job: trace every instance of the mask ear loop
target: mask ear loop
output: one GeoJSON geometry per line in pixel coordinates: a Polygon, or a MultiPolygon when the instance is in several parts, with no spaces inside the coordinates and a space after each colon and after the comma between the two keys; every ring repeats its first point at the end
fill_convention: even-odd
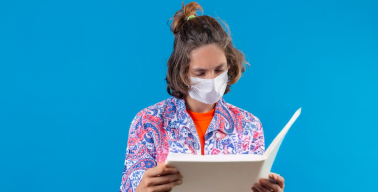
{"type": "Polygon", "coordinates": [[[189,83],[188,82],[186,78],[185,83],[190,85],[187,85],[188,89],[189,87],[189,91],[191,89],[191,85],[193,84],[189,83]]]}
{"type": "Polygon", "coordinates": [[[189,84],[187,80],[188,80],[187,75],[185,78],[185,82],[186,86],[190,89],[190,88],[189,84]]]}

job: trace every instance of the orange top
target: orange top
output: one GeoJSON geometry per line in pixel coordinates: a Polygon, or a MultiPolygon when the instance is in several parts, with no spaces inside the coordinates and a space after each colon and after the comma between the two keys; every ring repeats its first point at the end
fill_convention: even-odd
{"type": "Polygon", "coordinates": [[[214,109],[208,112],[203,113],[199,113],[193,112],[187,109],[187,111],[190,115],[193,120],[194,123],[200,140],[201,146],[201,154],[204,155],[204,148],[205,138],[205,134],[210,123],[214,115],[215,109],[214,107],[214,109]]]}

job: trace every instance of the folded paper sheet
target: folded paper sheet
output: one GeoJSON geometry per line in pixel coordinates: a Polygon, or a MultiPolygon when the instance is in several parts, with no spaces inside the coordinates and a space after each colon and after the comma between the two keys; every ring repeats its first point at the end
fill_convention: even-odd
{"type": "Polygon", "coordinates": [[[263,155],[242,154],[232,155],[196,155],[169,153],[169,154],[165,163],[178,169],[183,176],[183,183],[180,185],[173,188],[172,192],[231,192],[235,191],[240,192],[250,192],[253,185],[260,178],[268,178],[270,171],[279,148],[286,134],[301,112],[301,108],[299,108],[286,125],[276,137],[270,145],[263,155]]]}

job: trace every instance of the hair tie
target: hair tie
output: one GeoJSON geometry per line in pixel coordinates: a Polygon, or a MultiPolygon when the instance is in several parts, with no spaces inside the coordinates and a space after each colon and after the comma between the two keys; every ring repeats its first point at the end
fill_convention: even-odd
{"type": "Polygon", "coordinates": [[[188,20],[197,16],[194,15],[191,15],[186,19],[188,20]]]}

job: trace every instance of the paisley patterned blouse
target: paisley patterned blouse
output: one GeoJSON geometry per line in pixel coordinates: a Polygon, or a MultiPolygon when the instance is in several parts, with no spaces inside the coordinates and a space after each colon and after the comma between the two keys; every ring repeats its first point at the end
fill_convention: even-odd
{"type": "MultiPolygon", "coordinates": [[[[174,153],[197,154],[201,154],[201,149],[199,137],[192,119],[186,110],[184,99],[180,99],[173,97],[167,99],[144,109],[136,115],[131,124],[125,158],[122,180],[120,188],[120,192],[134,192],[144,173],[147,169],[155,167],[159,163],[164,163],[169,152],[174,153]]],[[[260,120],[249,112],[227,103],[222,98],[216,103],[214,116],[205,135],[205,145],[204,149],[205,155],[232,154],[257,154],[262,155],[265,150],[263,130],[260,120]]]]}

